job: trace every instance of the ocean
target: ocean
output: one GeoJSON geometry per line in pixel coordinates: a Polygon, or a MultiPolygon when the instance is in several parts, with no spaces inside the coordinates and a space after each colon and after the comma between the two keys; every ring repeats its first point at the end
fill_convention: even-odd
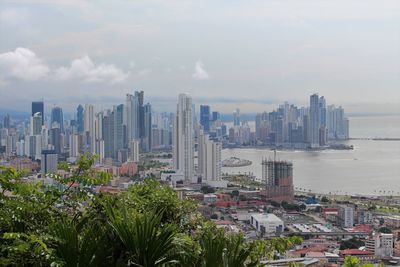
{"type": "MultiPolygon", "coordinates": [[[[308,191],[337,194],[373,194],[400,195],[400,141],[351,140],[350,140],[345,143],[354,146],[354,150],[295,151],[277,151],[277,158],[293,162],[294,170],[294,186],[308,191]]],[[[400,138],[400,116],[365,116],[361,117],[350,117],[350,138],[400,138]]],[[[257,177],[261,177],[261,162],[263,158],[273,157],[273,151],[266,149],[241,148],[237,149],[223,149],[222,154],[222,160],[232,156],[252,160],[252,165],[243,167],[229,168],[223,166],[222,173],[251,173],[257,177]]]]}

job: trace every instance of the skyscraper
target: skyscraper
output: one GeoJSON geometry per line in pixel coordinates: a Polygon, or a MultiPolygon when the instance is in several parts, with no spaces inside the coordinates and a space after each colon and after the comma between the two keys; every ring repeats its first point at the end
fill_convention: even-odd
{"type": "Polygon", "coordinates": [[[203,183],[207,183],[211,186],[223,187],[227,185],[222,185],[221,180],[221,169],[222,165],[221,161],[221,157],[222,143],[214,141],[209,139],[209,135],[201,132],[198,139],[198,173],[201,177],[203,183]]]}
{"type": "Polygon", "coordinates": [[[234,126],[240,126],[241,119],[240,118],[240,111],[238,108],[234,111],[233,116],[233,122],[234,126]]]}
{"type": "Polygon", "coordinates": [[[77,110],[77,116],[76,114],[77,120],[77,132],[79,133],[83,133],[84,129],[84,107],[83,109],[82,105],[78,105],[77,110]]]}
{"type": "Polygon", "coordinates": [[[283,201],[292,202],[294,198],[293,179],[293,166],[291,162],[282,161],[278,161],[274,160],[262,160],[262,177],[266,184],[266,198],[275,201],[279,202],[283,201]]]}
{"type": "Polygon", "coordinates": [[[121,104],[117,106],[114,106],[114,147],[113,158],[116,159],[118,155],[118,151],[124,147],[124,133],[123,120],[124,106],[125,105],[121,104]]]}
{"type": "Polygon", "coordinates": [[[37,113],[40,112],[40,113],[42,117],[42,125],[44,125],[44,105],[43,101],[35,101],[37,102],[32,102],[31,116],[32,116],[37,113]]]}
{"type": "Polygon", "coordinates": [[[40,112],[36,112],[31,118],[31,129],[30,134],[33,135],[41,135],[42,125],[42,116],[40,112]]]}
{"type": "Polygon", "coordinates": [[[59,107],[56,106],[52,108],[51,113],[51,119],[50,128],[53,128],[54,123],[58,123],[60,128],[61,132],[64,132],[63,118],[63,114],[62,109],[63,108],[59,107]]]}
{"type": "Polygon", "coordinates": [[[126,95],[125,110],[126,113],[125,118],[126,116],[125,123],[126,127],[127,141],[128,143],[134,139],[138,139],[139,137],[139,112],[140,114],[139,105],[139,97],[137,93],[135,91],[135,95],[128,94],[126,95]]]}
{"type": "Polygon", "coordinates": [[[150,103],[147,103],[147,104],[143,106],[143,118],[144,122],[143,127],[143,134],[141,138],[142,142],[142,147],[143,151],[150,151],[152,146],[152,111],[150,103]]]}
{"type": "Polygon", "coordinates": [[[319,98],[318,94],[314,94],[310,96],[310,118],[309,116],[310,122],[309,127],[310,129],[308,133],[309,133],[309,141],[311,148],[314,148],[319,147],[319,143],[320,139],[319,140],[320,124],[320,113],[319,98]]]}
{"type": "Polygon", "coordinates": [[[11,123],[10,115],[8,114],[6,114],[5,118],[4,116],[4,121],[3,125],[5,129],[10,129],[11,123]]]}
{"type": "Polygon", "coordinates": [[[210,129],[210,107],[207,105],[200,105],[200,123],[203,127],[204,133],[209,133],[210,129]]]}
{"type": "Polygon", "coordinates": [[[94,128],[95,130],[94,117],[94,110],[93,105],[87,104],[85,104],[84,119],[84,130],[86,134],[88,141],[87,139],[86,147],[89,148],[88,151],[93,154],[95,153],[95,133],[94,128]]]}
{"type": "Polygon", "coordinates": [[[58,156],[55,150],[43,150],[41,156],[41,173],[44,174],[53,173],[57,172],[58,168],[58,156]]]}
{"type": "Polygon", "coordinates": [[[175,169],[183,174],[186,182],[197,182],[197,178],[194,177],[194,144],[193,121],[192,102],[192,98],[187,94],[180,94],[178,99],[177,110],[173,126],[173,163],[175,169]]]}

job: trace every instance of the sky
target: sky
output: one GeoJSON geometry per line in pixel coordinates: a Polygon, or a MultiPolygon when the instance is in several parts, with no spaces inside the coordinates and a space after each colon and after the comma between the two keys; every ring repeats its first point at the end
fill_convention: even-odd
{"type": "Polygon", "coordinates": [[[125,94],[143,89],[146,98],[157,111],[174,111],[179,93],[189,92],[196,104],[209,104],[213,110],[229,114],[237,107],[247,113],[270,111],[283,101],[306,106],[310,95],[316,92],[325,96],[328,104],[342,105],[349,113],[400,113],[400,0],[337,0],[333,1],[289,0],[209,0],[169,0],[82,1],[70,0],[0,0],[0,110],[29,111],[31,101],[44,99],[46,106],[59,105],[67,112],[72,112],[78,104],[91,103],[100,109],[124,102],[125,94]]]}

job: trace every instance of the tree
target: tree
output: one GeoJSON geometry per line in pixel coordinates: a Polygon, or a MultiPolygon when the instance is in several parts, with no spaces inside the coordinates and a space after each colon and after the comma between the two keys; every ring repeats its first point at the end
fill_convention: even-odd
{"type": "Polygon", "coordinates": [[[207,194],[211,193],[215,193],[215,189],[213,187],[206,185],[202,186],[201,189],[202,193],[207,194]]]}
{"type": "Polygon", "coordinates": [[[163,186],[153,179],[146,179],[142,182],[132,186],[126,191],[117,196],[105,193],[95,194],[92,190],[93,185],[104,184],[110,177],[106,174],[95,172],[91,167],[94,162],[94,157],[82,156],[75,166],[60,164],[70,175],[66,177],[51,175],[55,182],[55,186],[46,186],[42,183],[26,182],[21,179],[22,174],[10,168],[0,168],[0,266],[7,266],[151,266],[256,266],[263,259],[272,259],[300,241],[297,237],[266,240],[258,240],[246,242],[241,234],[229,233],[217,228],[213,222],[205,219],[197,210],[194,202],[184,199],[179,199],[176,193],[168,186],[163,186]]]}
{"type": "Polygon", "coordinates": [[[392,233],[392,230],[387,227],[380,227],[378,231],[381,233],[385,233],[389,234],[392,233]]]}

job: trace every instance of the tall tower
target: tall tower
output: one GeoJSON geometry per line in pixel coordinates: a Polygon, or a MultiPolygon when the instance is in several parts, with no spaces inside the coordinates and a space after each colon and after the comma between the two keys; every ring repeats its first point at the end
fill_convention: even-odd
{"type": "Polygon", "coordinates": [[[114,151],[113,156],[114,154],[114,159],[117,158],[118,152],[118,150],[123,149],[124,145],[124,133],[123,128],[124,130],[123,124],[123,120],[124,106],[125,105],[121,104],[119,105],[114,107],[114,151]]]}
{"type": "Polygon", "coordinates": [[[127,139],[128,143],[133,140],[139,138],[139,112],[140,114],[139,107],[139,98],[135,92],[135,96],[130,94],[126,94],[125,111],[125,122],[127,135],[127,139]]]}
{"type": "Polygon", "coordinates": [[[234,126],[240,126],[241,119],[240,118],[240,111],[238,108],[234,111],[233,116],[233,122],[234,126]]]}
{"type": "Polygon", "coordinates": [[[292,202],[294,198],[293,179],[293,166],[291,162],[282,161],[278,161],[274,160],[262,160],[262,177],[266,184],[266,198],[279,202],[283,201],[292,202]]]}
{"type": "Polygon", "coordinates": [[[174,120],[173,129],[173,160],[174,168],[179,171],[183,174],[186,182],[197,182],[197,178],[194,177],[194,146],[193,123],[192,98],[187,94],[180,94],[179,97],[177,107],[177,112],[174,120]]]}
{"type": "Polygon", "coordinates": [[[319,147],[319,140],[320,120],[320,115],[319,98],[318,94],[314,94],[310,96],[310,120],[309,129],[310,127],[309,134],[309,140],[311,148],[314,148],[319,147]]]}
{"type": "Polygon", "coordinates": [[[32,116],[38,112],[40,112],[42,117],[42,125],[44,125],[44,105],[43,101],[35,101],[37,102],[32,102],[31,116],[32,116]]]}
{"type": "Polygon", "coordinates": [[[89,150],[93,155],[95,152],[95,131],[94,114],[94,110],[93,105],[87,104],[85,104],[84,119],[84,129],[85,133],[88,138],[87,143],[88,146],[89,144],[89,150]]]}
{"type": "Polygon", "coordinates": [[[54,123],[58,123],[60,128],[61,132],[64,132],[63,119],[63,114],[62,109],[63,108],[56,106],[52,108],[51,113],[51,119],[50,128],[54,128],[53,125],[54,123]]]}
{"type": "Polygon", "coordinates": [[[207,105],[200,105],[200,123],[203,127],[205,133],[209,133],[210,127],[210,107],[207,105]]]}
{"type": "Polygon", "coordinates": [[[210,140],[208,134],[204,134],[201,132],[198,139],[198,173],[202,178],[202,182],[208,184],[212,186],[217,186],[221,180],[221,169],[222,165],[221,161],[221,157],[222,143],[210,140]]]}
{"type": "Polygon", "coordinates": [[[78,133],[83,133],[84,129],[84,107],[83,109],[82,105],[78,105],[77,110],[77,129],[78,133]]]}
{"type": "Polygon", "coordinates": [[[40,112],[36,112],[31,118],[31,132],[30,130],[31,135],[40,135],[42,131],[42,116],[40,112]]]}

